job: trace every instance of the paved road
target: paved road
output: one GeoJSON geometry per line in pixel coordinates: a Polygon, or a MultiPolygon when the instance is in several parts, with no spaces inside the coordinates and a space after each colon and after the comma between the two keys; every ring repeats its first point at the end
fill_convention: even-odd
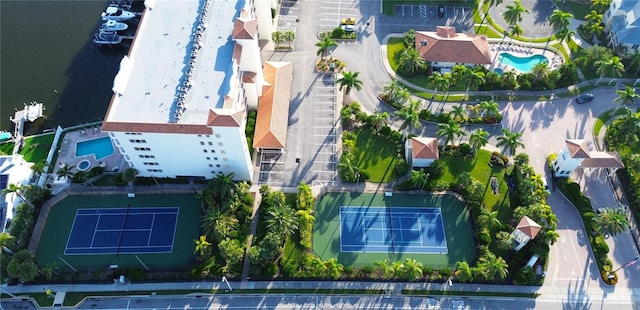
{"type": "MultiPolygon", "coordinates": [[[[588,298],[582,299],[577,299],[570,296],[567,300],[549,300],[541,298],[535,300],[519,298],[506,298],[484,297],[479,298],[459,297],[434,297],[374,296],[369,295],[363,296],[281,295],[206,295],[202,296],[160,296],[118,297],[95,299],[89,299],[78,305],[77,309],[208,309],[356,309],[501,309],[587,309],[594,305],[588,298]]],[[[38,309],[30,303],[22,302],[2,301],[2,309],[38,309]]],[[[633,309],[633,305],[629,302],[614,302],[606,302],[607,308],[620,310],[633,309]]],[[[599,304],[601,309],[605,304],[599,304]]]]}

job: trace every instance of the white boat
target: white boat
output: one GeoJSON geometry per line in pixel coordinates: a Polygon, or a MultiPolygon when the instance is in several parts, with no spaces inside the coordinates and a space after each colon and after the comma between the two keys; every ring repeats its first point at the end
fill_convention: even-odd
{"type": "Polygon", "coordinates": [[[124,21],[129,20],[135,17],[135,14],[131,12],[124,10],[121,9],[116,6],[110,6],[101,14],[102,20],[107,20],[124,21]]]}
{"type": "Polygon", "coordinates": [[[117,44],[121,43],[122,39],[122,36],[118,35],[115,31],[110,31],[100,30],[100,32],[96,34],[93,41],[97,44],[117,44]]]}
{"type": "Polygon", "coordinates": [[[113,31],[122,31],[127,29],[128,25],[125,23],[119,22],[115,20],[107,20],[106,22],[101,25],[100,30],[113,31]]]}

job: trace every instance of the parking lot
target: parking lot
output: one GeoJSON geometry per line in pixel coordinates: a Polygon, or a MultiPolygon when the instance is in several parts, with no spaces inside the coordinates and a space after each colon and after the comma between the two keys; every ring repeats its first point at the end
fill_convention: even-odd
{"type": "Polygon", "coordinates": [[[320,32],[331,30],[339,26],[339,20],[362,15],[360,13],[360,1],[354,0],[330,0],[326,1],[322,1],[319,5],[318,22],[320,32]]]}
{"type": "Polygon", "coordinates": [[[472,10],[470,7],[448,6],[444,6],[443,16],[439,16],[437,6],[429,5],[420,5],[398,4],[395,7],[395,16],[405,18],[430,19],[437,19],[439,18],[444,19],[463,20],[472,17],[472,10]]]}

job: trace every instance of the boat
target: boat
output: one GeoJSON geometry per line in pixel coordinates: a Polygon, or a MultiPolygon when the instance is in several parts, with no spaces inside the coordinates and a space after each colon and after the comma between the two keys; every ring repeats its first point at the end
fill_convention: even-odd
{"type": "Polygon", "coordinates": [[[110,6],[101,14],[102,20],[105,20],[123,21],[129,20],[135,17],[135,14],[131,12],[118,8],[120,7],[114,6],[110,6]]]}
{"type": "Polygon", "coordinates": [[[128,25],[125,23],[119,22],[115,20],[107,20],[106,22],[101,25],[100,30],[113,31],[122,31],[128,29],[128,25]]]}
{"type": "Polygon", "coordinates": [[[99,44],[120,44],[123,38],[114,31],[112,31],[100,30],[100,32],[95,34],[94,43],[99,44]]]}

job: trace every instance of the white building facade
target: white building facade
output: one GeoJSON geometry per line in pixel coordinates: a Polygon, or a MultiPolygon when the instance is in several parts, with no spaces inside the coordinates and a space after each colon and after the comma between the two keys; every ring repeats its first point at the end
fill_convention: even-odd
{"type": "Polygon", "coordinates": [[[633,54],[635,50],[637,50],[640,45],[640,3],[636,0],[612,0],[609,9],[603,16],[603,21],[605,25],[605,29],[609,36],[610,42],[612,46],[625,46],[627,54],[633,54]]]}
{"type": "Polygon", "coordinates": [[[33,164],[24,160],[23,155],[9,155],[5,156],[0,156],[0,222],[2,224],[2,228],[0,231],[4,231],[9,228],[11,220],[16,207],[23,201],[17,193],[11,193],[3,194],[2,192],[12,184],[20,186],[28,185],[33,173],[31,167],[33,164]]]}
{"type": "Polygon", "coordinates": [[[179,1],[158,0],[145,2],[146,8],[139,24],[137,34],[129,53],[122,61],[119,73],[114,80],[114,94],[101,129],[108,133],[130,166],[138,170],[139,176],[168,177],[186,176],[212,178],[216,175],[234,173],[234,180],[250,180],[253,174],[253,167],[245,134],[247,110],[257,104],[263,85],[258,38],[271,31],[271,7],[269,1],[179,1]],[[238,8],[244,2],[244,7],[238,8]]]}

